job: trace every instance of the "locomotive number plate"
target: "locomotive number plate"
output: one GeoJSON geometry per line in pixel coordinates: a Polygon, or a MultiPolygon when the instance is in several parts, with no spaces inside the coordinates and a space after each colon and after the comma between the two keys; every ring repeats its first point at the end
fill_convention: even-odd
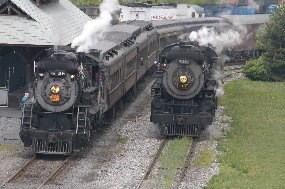
{"type": "Polygon", "coordinates": [[[179,89],[188,89],[189,88],[189,84],[186,83],[182,84],[184,83],[179,83],[178,86],[179,89]]]}
{"type": "Polygon", "coordinates": [[[189,60],[185,59],[180,59],[179,62],[181,64],[189,64],[189,60]]]}

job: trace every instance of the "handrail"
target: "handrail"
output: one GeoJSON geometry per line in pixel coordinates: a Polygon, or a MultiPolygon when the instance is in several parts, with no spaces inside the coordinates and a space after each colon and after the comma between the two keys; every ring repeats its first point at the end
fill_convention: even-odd
{"type": "Polygon", "coordinates": [[[77,120],[76,125],[77,123],[76,128],[76,135],[78,133],[79,121],[79,105],[77,108],[77,120]]]}

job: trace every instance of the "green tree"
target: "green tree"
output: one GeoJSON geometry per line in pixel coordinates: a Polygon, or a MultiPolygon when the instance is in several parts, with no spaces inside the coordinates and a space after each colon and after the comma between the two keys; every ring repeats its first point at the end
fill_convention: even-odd
{"type": "MultiPolygon", "coordinates": [[[[284,81],[285,79],[285,18],[285,7],[281,7],[276,12],[271,15],[269,20],[264,26],[261,30],[257,37],[256,47],[264,52],[262,56],[255,62],[259,64],[254,67],[258,68],[258,65],[262,65],[264,67],[261,69],[267,69],[266,73],[269,74],[263,80],[284,81]]],[[[252,71],[254,62],[254,61],[249,61],[245,67],[246,70],[249,66],[252,71]]],[[[250,74],[257,73],[257,71],[251,72],[245,70],[245,73],[250,74]]]]}

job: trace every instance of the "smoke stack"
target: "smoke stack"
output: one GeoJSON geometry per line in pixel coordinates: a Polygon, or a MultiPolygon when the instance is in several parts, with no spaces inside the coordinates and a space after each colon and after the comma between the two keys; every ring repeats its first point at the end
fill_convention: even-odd
{"type": "Polygon", "coordinates": [[[117,19],[114,19],[113,12],[117,12],[118,15],[118,6],[119,4],[117,0],[103,0],[103,1],[100,5],[100,14],[96,19],[88,21],[85,25],[84,28],[83,32],[79,36],[74,39],[71,46],[74,47],[78,46],[77,51],[78,52],[83,52],[81,51],[87,52],[92,48],[96,49],[96,46],[98,43],[102,38],[107,29],[111,24],[112,23],[110,22],[115,23],[117,22],[112,20],[118,20],[118,17],[114,17],[117,19]]]}
{"type": "Polygon", "coordinates": [[[119,22],[119,18],[121,11],[121,9],[120,9],[116,11],[115,11],[111,14],[112,18],[111,24],[114,25],[118,24],[119,22]]]}

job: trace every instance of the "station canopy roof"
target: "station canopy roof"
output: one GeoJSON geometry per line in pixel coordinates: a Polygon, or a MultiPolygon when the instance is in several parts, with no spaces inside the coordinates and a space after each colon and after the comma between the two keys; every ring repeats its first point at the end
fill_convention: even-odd
{"type": "Polygon", "coordinates": [[[0,46],[43,46],[66,45],[72,43],[73,39],[79,35],[80,35],[86,22],[92,19],[79,9],[68,0],[50,0],[49,4],[38,5],[32,0],[0,0],[0,46]]]}

